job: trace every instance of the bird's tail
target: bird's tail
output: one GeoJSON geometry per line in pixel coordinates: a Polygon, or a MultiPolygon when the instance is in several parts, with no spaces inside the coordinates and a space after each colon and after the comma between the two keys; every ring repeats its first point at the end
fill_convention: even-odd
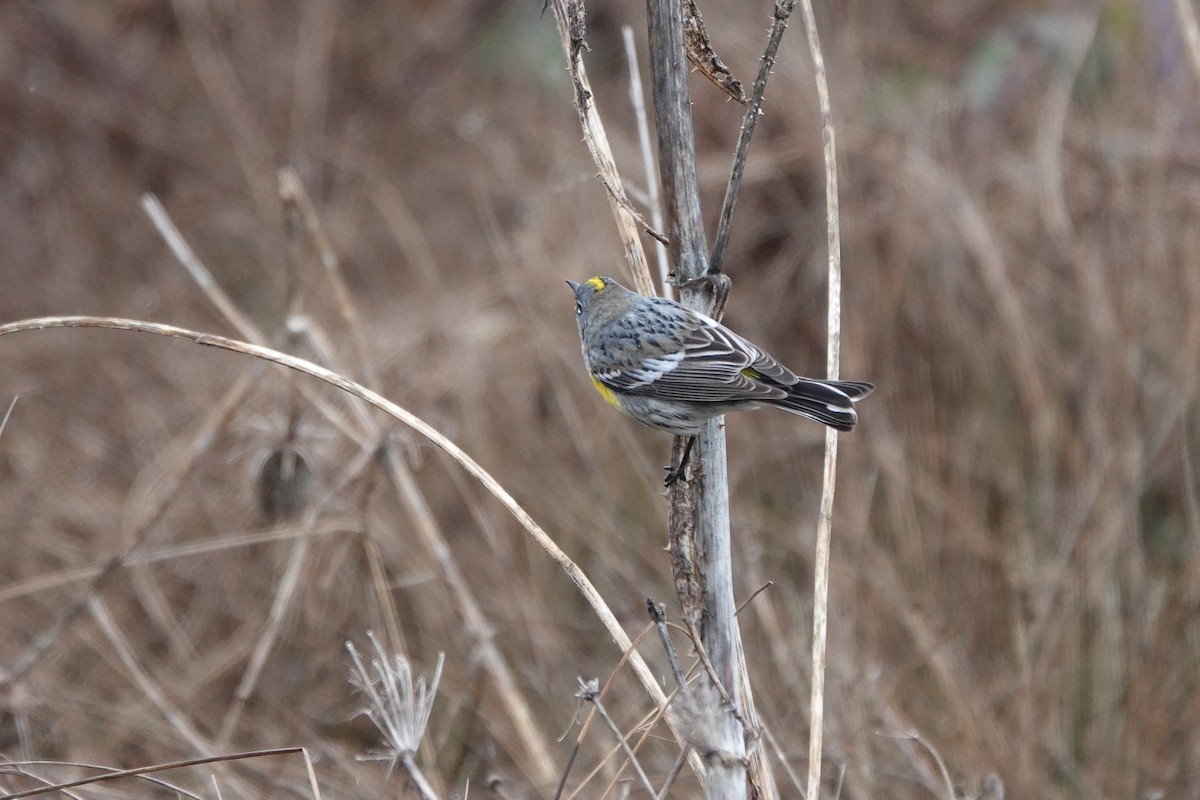
{"type": "Polygon", "coordinates": [[[785,410],[811,419],[841,431],[851,431],[858,420],[853,404],[869,394],[874,388],[873,384],[865,382],[841,381],[823,381],[801,378],[797,384],[779,387],[788,391],[788,397],[770,403],[785,410]]]}

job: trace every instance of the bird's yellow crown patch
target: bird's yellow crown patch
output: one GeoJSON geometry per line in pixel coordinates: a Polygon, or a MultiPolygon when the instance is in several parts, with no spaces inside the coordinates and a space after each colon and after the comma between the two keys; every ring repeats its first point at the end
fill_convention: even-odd
{"type": "Polygon", "coordinates": [[[592,287],[595,291],[599,291],[605,288],[606,282],[603,277],[595,276],[586,280],[584,284],[592,287]]]}

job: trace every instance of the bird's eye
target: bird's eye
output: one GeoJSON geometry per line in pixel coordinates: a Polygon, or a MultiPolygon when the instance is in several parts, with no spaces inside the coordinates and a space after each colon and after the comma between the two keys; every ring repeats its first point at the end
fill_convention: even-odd
{"type": "Polygon", "coordinates": [[[582,315],[583,309],[581,302],[577,302],[575,306],[575,310],[577,315],[578,316],[582,315]]]}

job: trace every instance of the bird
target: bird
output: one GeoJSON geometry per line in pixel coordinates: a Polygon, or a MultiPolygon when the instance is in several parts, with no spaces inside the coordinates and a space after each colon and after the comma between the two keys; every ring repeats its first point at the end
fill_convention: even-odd
{"type": "Polygon", "coordinates": [[[668,467],[667,486],[680,478],[695,438],[706,420],[731,411],[773,406],[841,431],[851,431],[858,421],[854,405],[876,388],[870,382],[821,380],[798,376],[761,348],[714,319],[667,298],[646,296],[630,290],[608,276],[593,276],[580,283],[567,281],[573,292],[583,360],[594,387],[608,404],[651,428],[689,438],[678,466],[668,467]]]}

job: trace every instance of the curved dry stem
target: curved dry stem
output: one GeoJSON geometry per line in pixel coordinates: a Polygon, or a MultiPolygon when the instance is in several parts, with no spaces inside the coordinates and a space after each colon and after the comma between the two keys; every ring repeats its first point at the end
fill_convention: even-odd
{"type": "Polygon", "coordinates": [[[1070,247],[1074,233],[1066,198],[1064,167],[1062,161],[1063,140],[1074,88],[1088,52],[1094,40],[1098,25],[1098,15],[1080,13],[1070,20],[1061,65],[1045,96],[1042,119],[1037,138],[1037,150],[1041,168],[1041,202],[1048,228],[1064,247],[1070,247]]]}
{"type": "Polygon", "coordinates": [[[108,317],[66,316],[36,318],[0,325],[0,336],[25,331],[59,328],[101,328],[148,333],[240,353],[281,365],[319,379],[366,402],[414,430],[446,453],[493,495],[562,569],[596,614],[622,653],[627,652],[638,678],[659,707],[666,707],[666,697],[639,653],[631,651],[631,640],[586,575],[498,482],[463,450],[420,418],[377,393],[332,371],[311,362],[262,346],[164,324],[108,317]]]}
{"type": "Polygon", "coordinates": [[[877,734],[889,738],[911,741],[916,743],[926,750],[934,762],[946,791],[946,800],[954,800],[956,796],[955,788],[947,767],[944,761],[937,750],[916,731],[911,731],[904,734],[893,734],[881,733],[877,734]]]}

